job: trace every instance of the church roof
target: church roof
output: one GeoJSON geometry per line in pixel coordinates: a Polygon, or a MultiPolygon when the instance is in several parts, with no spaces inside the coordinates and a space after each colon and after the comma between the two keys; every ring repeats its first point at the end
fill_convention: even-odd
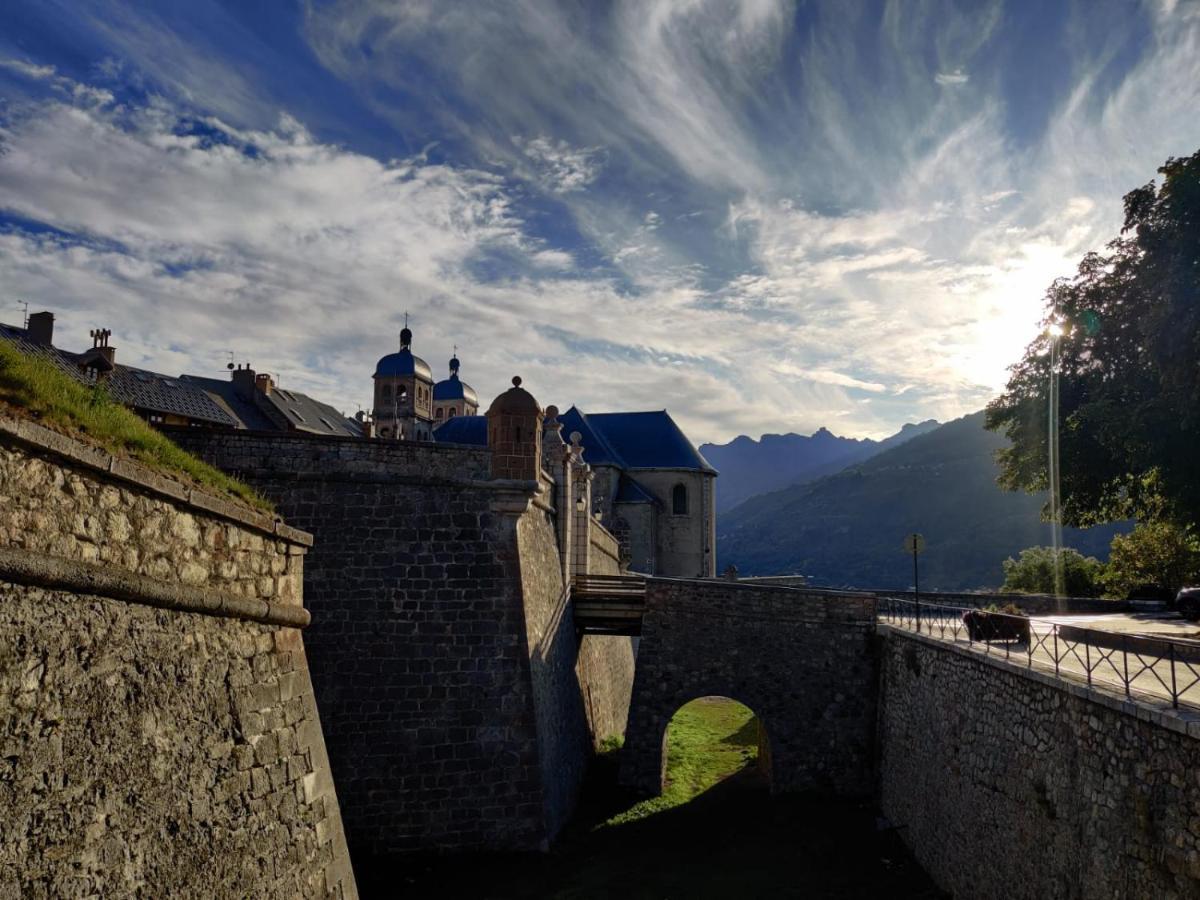
{"type": "Polygon", "coordinates": [[[443,422],[434,429],[433,436],[435,442],[483,446],[487,446],[487,419],[484,415],[469,416],[460,415],[451,418],[443,422]]]}
{"type": "Polygon", "coordinates": [[[694,447],[665,410],[640,412],[584,414],[574,406],[558,418],[563,424],[563,434],[568,437],[573,430],[581,433],[585,460],[592,465],[612,465],[627,469],[689,469],[716,475],[715,470],[694,447]]]}
{"type": "Polygon", "coordinates": [[[619,480],[618,489],[614,499],[615,503],[641,503],[658,505],[657,499],[635,480],[627,475],[622,474],[619,480]]]}
{"type": "Polygon", "coordinates": [[[432,371],[427,363],[422,359],[414,355],[408,347],[404,347],[398,351],[387,355],[378,360],[375,372],[375,377],[398,377],[415,376],[432,382],[432,371]]]}
{"type": "Polygon", "coordinates": [[[451,375],[446,379],[435,384],[433,390],[433,397],[434,401],[443,400],[453,400],[462,399],[474,405],[478,405],[477,395],[472,387],[459,379],[456,373],[451,375]]]}

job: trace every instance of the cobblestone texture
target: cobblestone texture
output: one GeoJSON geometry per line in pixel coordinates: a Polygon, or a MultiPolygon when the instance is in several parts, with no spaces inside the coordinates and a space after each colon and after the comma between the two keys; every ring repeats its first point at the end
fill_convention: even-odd
{"type": "Polygon", "coordinates": [[[879,791],[882,808],[931,877],[955,896],[987,898],[1192,898],[1200,896],[1200,741],[1142,718],[1134,704],[1123,710],[1085,698],[1076,690],[891,628],[882,642],[879,791]]]}
{"type": "Polygon", "coordinates": [[[872,764],[876,690],[876,665],[872,645],[875,622],[874,599],[866,596],[696,580],[649,579],[621,776],[624,783],[647,794],[659,794],[664,763],[664,734],[669,720],[683,704],[702,696],[726,696],[748,705],[763,724],[770,744],[773,791],[808,791],[851,796],[869,796],[873,790],[872,764]]]}

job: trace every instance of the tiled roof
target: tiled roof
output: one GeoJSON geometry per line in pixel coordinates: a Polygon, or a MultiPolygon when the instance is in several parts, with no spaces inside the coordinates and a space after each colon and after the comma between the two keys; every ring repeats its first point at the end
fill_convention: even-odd
{"type": "Polygon", "coordinates": [[[487,446],[487,421],[486,416],[455,416],[445,421],[436,427],[433,432],[434,440],[438,442],[482,446],[487,446]]]}
{"type": "Polygon", "coordinates": [[[665,410],[643,412],[582,414],[577,408],[573,407],[560,417],[564,424],[564,435],[578,429],[583,435],[584,459],[593,465],[607,463],[631,470],[664,468],[697,470],[712,474],[717,472],[690,442],[665,410]]]}
{"type": "Polygon", "coordinates": [[[201,389],[238,419],[242,427],[252,430],[294,430],[307,433],[349,436],[361,436],[361,427],[329,405],[298,392],[276,387],[268,394],[257,392],[251,399],[243,396],[231,381],[184,374],[181,379],[201,389]],[[281,422],[287,422],[287,429],[281,426],[281,422]]]}
{"type": "Polygon", "coordinates": [[[613,502],[620,503],[641,503],[658,504],[658,500],[636,481],[626,474],[622,474],[619,480],[618,489],[613,502]]]}
{"type": "MultiPolygon", "coordinates": [[[[108,394],[119,403],[154,414],[175,415],[235,428],[238,421],[202,391],[178,379],[145,370],[117,364],[104,382],[108,394]]],[[[77,364],[82,355],[38,344],[29,339],[25,329],[0,324],[0,336],[14,344],[24,352],[49,362],[74,379],[83,384],[89,383],[77,364]]]]}
{"type": "Polygon", "coordinates": [[[160,414],[177,415],[234,428],[238,427],[238,421],[202,390],[181,379],[118,364],[105,381],[106,388],[114,400],[134,408],[160,414]]]}

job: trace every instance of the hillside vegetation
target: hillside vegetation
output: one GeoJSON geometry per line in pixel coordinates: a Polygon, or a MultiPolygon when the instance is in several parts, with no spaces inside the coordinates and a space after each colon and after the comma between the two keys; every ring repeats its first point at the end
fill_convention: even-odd
{"type": "Polygon", "coordinates": [[[720,473],[716,498],[717,513],[730,510],[751,497],[814,480],[837,472],[852,464],[860,462],[937,427],[937,421],[930,420],[917,424],[906,424],[898,433],[881,441],[840,437],[823,428],[808,436],[796,434],[765,434],[757,441],[743,435],[724,445],[705,444],[700,447],[701,453],[720,473]]]}
{"type": "MultiPolygon", "coordinates": [[[[921,558],[922,588],[949,590],[996,589],[1004,580],[1002,561],[1028,547],[1051,544],[1050,526],[1039,518],[1046,496],[1003,491],[996,483],[995,451],[1006,445],[1005,438],[984,430],[982,411],[951,422],[831,476],[748,500],[718,519],[718,570],[734,563],[743,575],[795,573],[809,575],[817,585],[907,589],[912,583],[912,560],[900,547],[905,534],[915,531],[924,534],[928,546],[921,558]]],[[[1113,534],[1128,529],[1127,523],[1084,530],[1064,529],[1064,544],[1104,560],[1113,534]]]]}
{"type": "Polygon", "coordinates": [[[183,475],[204,487],[232,495],[263,511],[271,511],[271,505],[249,487],[201,461],[179,447],[123,406],[110,399],[100,387],[89,387],[74,380],[46,361],[24,354],[5,341],[0,341],[0,408],[16,416],[34,419],[47,426],[98,445],[115,455],[129,457],[161,473],[177,477],[183,475]]]}

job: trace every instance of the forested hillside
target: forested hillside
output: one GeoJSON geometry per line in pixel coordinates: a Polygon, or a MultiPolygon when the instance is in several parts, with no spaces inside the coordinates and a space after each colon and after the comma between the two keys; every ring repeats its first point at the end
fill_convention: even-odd
{"type": "MultiPolygon", "coordinates": [[[[718,517],[718,570],[734,563],[743,575],[794,573],[810,575],[816,585],[908,588],[912,582],[912,560],[900,549],[903,537],[914,530],[926,536],[927,548],[921,559],[923,588],[951,590],[997,587],[1003,580],[1001,561],[1028,546],[1050,544],[1050,526],[1039,518],[1045,496],[1003,491],[997,486],[994,453],[1006,439],[983,429],[983,412],[955,420],[833,475],[754,498],[718,517]]],[[[1064,543],[1090,555],[1106,558],[1111,535],[1129,526],[1104,526],[1086,530],[1064,529],[1064,543]]]]}

